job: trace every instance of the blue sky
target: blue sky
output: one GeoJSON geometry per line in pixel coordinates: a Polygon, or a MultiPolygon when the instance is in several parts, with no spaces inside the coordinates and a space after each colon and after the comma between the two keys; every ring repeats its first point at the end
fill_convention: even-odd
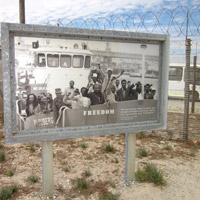
{"type": "MultiPolygon", "coordinates": [[[[46,24],[50,21],[55,21],[62,18],[63,19],[70,20],[78,18],[93,18],[104,17],[112,15],[127,14],[134,12],[140,13],[144,13],[148,11],[152,11],[155,12],[162,8],[168,8],[173,9],[180,5],[188,7],[191,7],[192,5],[199,4],[199,0],[179,0],[175,1],[167,0],[164,1],[162,0],[105,0],[70,0],[25,0],[26,10],[26,24],[46,24]]],[[[19,23],[19,0],[0,0],[0,22],[4,22],[19,23]]]]}

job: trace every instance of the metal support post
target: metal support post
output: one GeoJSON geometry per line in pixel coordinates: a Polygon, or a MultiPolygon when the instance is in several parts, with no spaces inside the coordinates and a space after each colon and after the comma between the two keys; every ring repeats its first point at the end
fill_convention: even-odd
{"type": "Polygon", "coordinates": [[[42,191],[44,196],[48,196],[49,197],[53,196],[54,185],[53,178],[53,142],[51,141],[47,141],[49,142],[42,142],[42,191]]]}
{"type": "Polygon", "coordinates": [[[127,182],[132,181],[135,179],[135,165],[136,149],[136,133],[128,133],[130,134],[126,134],[126,155],[125,172],[125,179],[127,182]]]}

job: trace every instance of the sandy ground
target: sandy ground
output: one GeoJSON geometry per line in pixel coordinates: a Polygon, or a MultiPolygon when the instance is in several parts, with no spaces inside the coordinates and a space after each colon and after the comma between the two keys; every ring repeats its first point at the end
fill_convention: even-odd
{"type": "MultiPolygon", "coordinates": [[[[169,100],[168,103],[168,111],[170,112],[183,113],[184,111],[184,101],[182,100],[169,100]]],[[[196,102],[195,102],[194,106],[194,110],[195,112],[193,113],[200,114],[200,101],[196,102]]],[[[191,110],[192,104],[190,101],[189,106],[189,111],[191,114],[191,110]]]]}
{"type": "MultiPolygon", "coordinates": [[[[135,180],[128,185],[124,182],[125,154],[125,134],[86,138],[80,138],[61,141],[56,141],[53,143],[54,159],[54,195],[53,199],[63,200],[74,199],[88,199],[95,200],[110,193],[117,195],[119,200],[187,200],[200,200],[200,145],[196,145],[193,141],[200,140],[200,113],[196,114],[191,114],[189,120],[189,140],[186,142],[181,141],[183,114],[181,113],[168,112],[168,125],[166,130],[144,132],[144,134],[138,133],[136,144],[137,153],[136,160],[136,169],[147,164],[153,164],[159,169],[163,171],[164,178],[166,182],[164,186],[158,186],[152,183],[144,183],[135,180]],[[84,190],[78,190],[74,182],[84,177],[88,184],[88,189],[84,190]],[[142,157],[138,154],[141,148],[147,149],[148,157],[142,157]],[[107,144],[113,145],[114,151],[109,153],[104,150],[107,144]],[[90,176],[86,177],[85,172],[90,171],[90,176]],[[169,144],[172,148],[169,150],[165,149],[169,144]],[[87,148],[82,148],[84,143],[87,148]]],[[[41,143],[5,145],[2,137],[0,151],[4,149],[5,153],[5,161],[0,163],[0,188],[11,185],[16,184],[19,188],[18,192],[14,195],[12,199],[23,200],[32,200],[49,199],[42,197],[42,186],[41,143]],[[38,183],[33,183],[27,180],[30,175],[38,176],[38,183]],[[14,175],[10,177],[6,174],[9,169],[13,169],[14,175]]],[[[173,106],[168,110],[173,112],[173,106]]]]}

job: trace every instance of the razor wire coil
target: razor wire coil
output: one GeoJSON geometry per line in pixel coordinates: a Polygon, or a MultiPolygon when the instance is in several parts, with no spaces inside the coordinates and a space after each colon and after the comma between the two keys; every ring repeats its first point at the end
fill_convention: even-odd
{"type": "Polygon", "coordinates": [[[124,14],[111,15],[103,17],[93,18],[86,18],[68,19],[64,17],[54,20],[48,20],[45,24],[49,25],[53,25],[65,27],[82,28],[90,29],[94,29],[113,30],[122,31],[143,32],[150,33],[169,34],[171,37],[171,43],[170,54],[172,55],[176,54],[180,55],[184,55],[183,48],[186,37],[191,37],[192,41],[193,48],[192,49],[191,54],[200,54],[200,4],[198,5],[194,5],[191,7],[179,6],[173,9],[165,8],[157,11],[150,11],[138,13],[139,12],[131,12],[124,14]]]}
{"type": "Polygon", "coordinates": [[[83,28],[94,29],[115,30],[132,31],[137,32],[158,33],[169,34],[173,37],[186,36],[187,30],[186,32],[187,26],[187,19],[189,19],[188,30],[188,36],[193,36],[200,35],[200,5],[195,5],[189,8],[182,6],[177,7],[174,9],[164,8],[156,12],[150,11],[144,13],[132,12],[128,14],[124,14],[112,15],[104,17],[94,18],[82,18],[72,19],[60,18],[56,20],[49,20],[45,23],[48,25],[57,25],[65,27],[70,27],[83,28]]]}

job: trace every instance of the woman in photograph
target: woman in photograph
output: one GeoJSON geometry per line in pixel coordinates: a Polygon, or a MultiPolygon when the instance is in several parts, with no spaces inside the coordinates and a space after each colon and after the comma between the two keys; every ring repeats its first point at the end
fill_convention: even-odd
{"type": "Polygon", "coordinates": [[[41,93],[39,97],[38,95],[38,107],[39,113],[43,113],[45,114],[49,113],[53,111],[53,103],[52,94],[50,93],[44,94],[46,93],[41,93]]]}
{"type": "Polygon", "coordinates": [[[49,92],[47,95],[45,93],[41,93],[41,94],[38,98],[38,108],[40,113],[44,113],[45,114],[49,113],[53,111],[53,103],[52,96],[49,92]]]}
{"type": "Polygon", "coordinates": [[[51,93],[47,93],[47,110],[50,112],[54,111],[53,110],[53,101],[52,94],[51,93]]]}
{"type": "Polygon", "coordinates": [[[26,111],[27,117],[31,116],[37,113],[38,113],[39,109],[38,111],[38,107],[37,98],[35,94],[32,93],[28,95],[26,105],[26,111]]]}

